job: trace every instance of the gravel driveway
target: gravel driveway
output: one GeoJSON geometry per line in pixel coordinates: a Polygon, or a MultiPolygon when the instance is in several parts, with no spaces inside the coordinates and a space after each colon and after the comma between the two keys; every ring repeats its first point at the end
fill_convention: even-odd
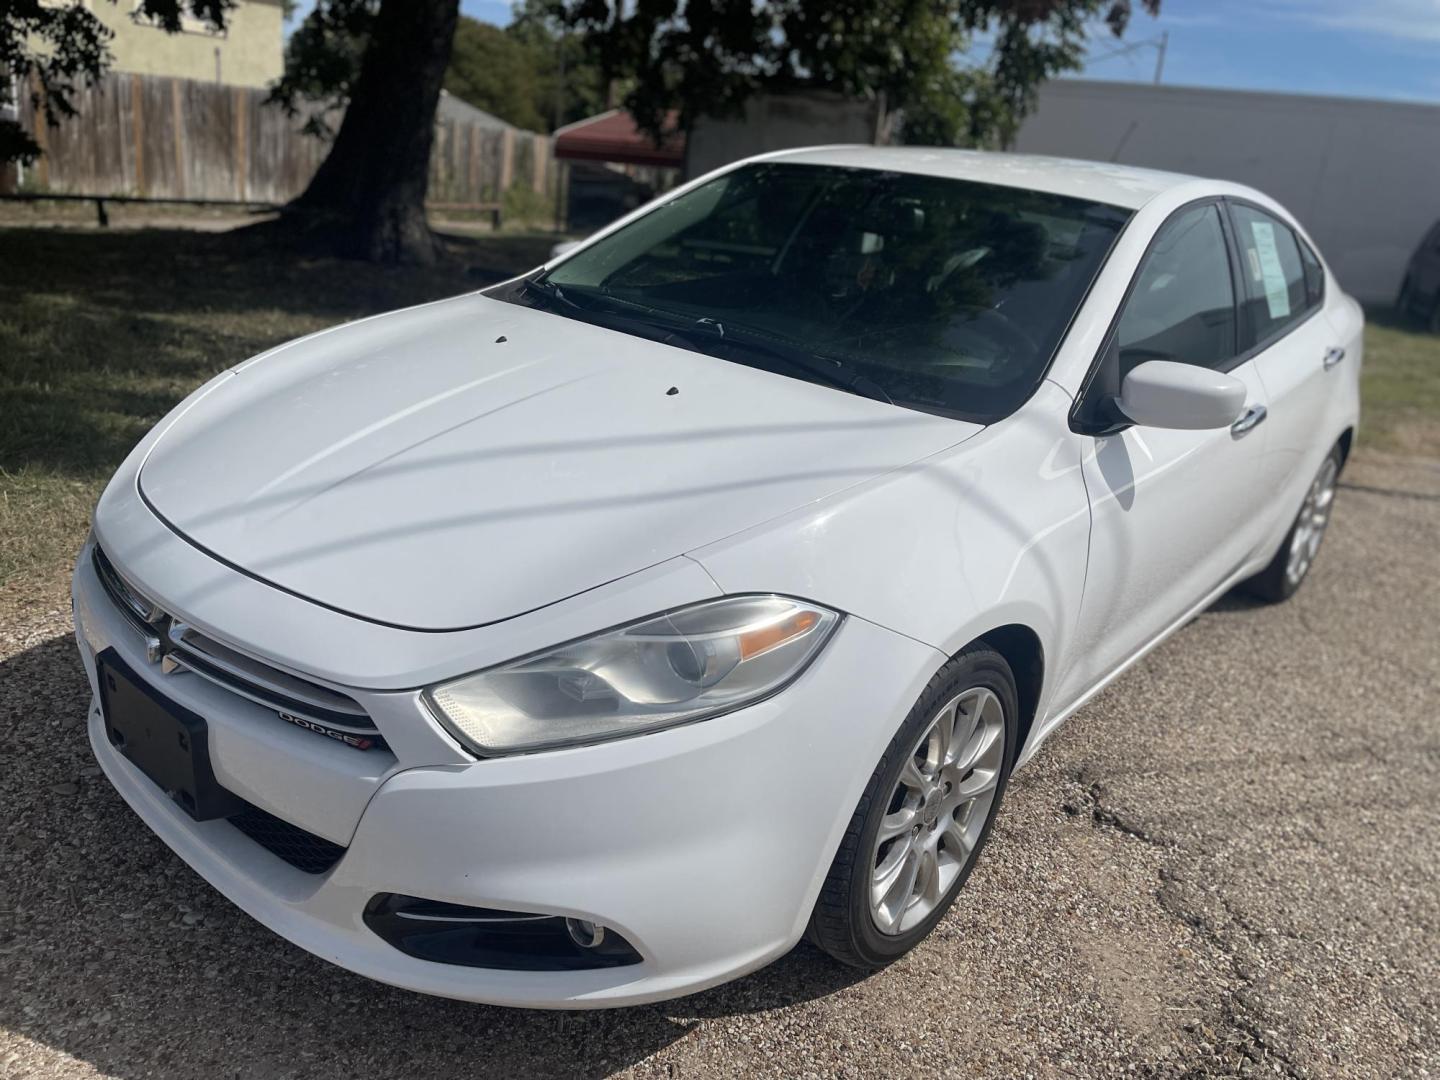
{"type": "Polygon", "coordinates": [[[385,988],[328,965],[274,936],[224,901],[143,828],[91,763],[83,732],[86,698],[63,593],[0,629],[0,1077],[600,1076],[627,1071],[638,1076],[1157,1075],[1440,1076],[1440,462],[1358,460],[1347,472],[1333,527],[1314,575],[1292,603],[1270,609],[1227,597],[1075,716],[1012,784],[990,847],[957,905],[929,942],[886,971],[861,980],[804,946],[756,976],[679,1002],[612,1013],[546,1014],[464,1005],[385,988]]]}

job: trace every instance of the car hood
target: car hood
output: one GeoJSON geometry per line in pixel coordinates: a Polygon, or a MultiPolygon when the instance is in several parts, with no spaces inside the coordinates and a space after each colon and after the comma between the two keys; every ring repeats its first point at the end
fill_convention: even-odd
{"type": "Polygon", "coordinates": [[[953,445],[980,430],[974,425],[931,416],[477,295],[470,295],[344,326],[292,343],[235,369],[172,421],[140,468],[139,489],[152,510],[192,543],[253,576],[312,600],[369,620],[418,629],[460,629],[503,620],[622,577],[953,445]]]}

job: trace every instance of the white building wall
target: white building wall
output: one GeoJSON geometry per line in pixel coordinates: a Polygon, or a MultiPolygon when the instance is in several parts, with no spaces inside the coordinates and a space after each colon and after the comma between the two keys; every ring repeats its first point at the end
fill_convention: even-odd
{"type": "Polygon", "coordinates": [[[1289,208],[1309,231],[1348,292],[1365,302],[1387,303],[1397,294],[1409,257],[1430,226],[1440,218],[1440,106],[1265,93],[1057,79],[1041,88],[1038,110],[1021,126],[1016,151],[1119,162],[1241,182],[1265,192],[1289,208]]]}
{"type": "Polygon", "coordinates": [[[180,32],[172,34],[137,16],[137,0],[114,2],[90,0],[85,6],[115,34],[108,45],[113,57],[112,70],[123,73],[174,77],[236,86],[265,87],[283,73],[284,11],[281,0],[238,0],[226,15],[224,31],[216,32],[204,21],[184,12],[180,32]]]}
{"type": "Polygon", "coordinates": [[[837,94],[811,91],[777,95],[758,94],[746,102],[743,117],[720,119],[701,117],[696,120],[687,139],[686,176],[694,177],[737,160],[760,153],[816,145],[884,142],[887,134],[883,105],[878,101],[848,100],[837,94]]]}

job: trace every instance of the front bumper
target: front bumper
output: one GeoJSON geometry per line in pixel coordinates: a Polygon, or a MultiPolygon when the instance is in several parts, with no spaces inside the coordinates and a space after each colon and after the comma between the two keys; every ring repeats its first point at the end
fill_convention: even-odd
{"type": "Polygon", "coordinates": [[[582,1008],[641,1003],[698,991],[759,967],[790,949],[801,935],[842,832],[876,760],[942,657],[930,648],[861,620],[848,618],[817,661],[786,692],[750,708],[685,727],[595,746],[482,761],[459,755],[415,710],[414,691],[373,691],[361,699],[384,712],[394,755],[357,752],[281,723],[252,703],[231,699],[192,677],[169,679],[143,660],[143,647],[106,598],[83,556],[75,579],[76,634],[94,692],[96,654],[112,647],[148,682],[210,721],[210,752],[218,779],[266,811],[347,848],[333,868],[317,876],[294,869],[224,821],[195,822],[109,744],[95,698],[88,722],[92,748],[107,776],[136,813],[199,874],[254,918],[306,950],[360,974],[401,987],[460,999],[515,1006],[582,1008]],[[583,971],[529,972],[462,967],[412,958],[378,938],[362,921],[366,904],[383,891],[472,906],[564,915],[601,922],[622,934],[643,957],[637,965],[583,971]],[[415,729],[397,740],[397,724],[415,729]]]}

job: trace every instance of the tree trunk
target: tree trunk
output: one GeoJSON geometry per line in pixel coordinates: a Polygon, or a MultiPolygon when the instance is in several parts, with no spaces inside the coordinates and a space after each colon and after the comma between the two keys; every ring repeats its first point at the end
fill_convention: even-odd
{"type": "Polygon", "coordinates": [[[331,234],[339,253],[385,263],[433,263],[438,245],[426,222],[424,210],[436,109],[457,23],[459,0],[382,0],[341,127],[331,150],[304,191],[290,206],[312,227],[331,234]]]}

